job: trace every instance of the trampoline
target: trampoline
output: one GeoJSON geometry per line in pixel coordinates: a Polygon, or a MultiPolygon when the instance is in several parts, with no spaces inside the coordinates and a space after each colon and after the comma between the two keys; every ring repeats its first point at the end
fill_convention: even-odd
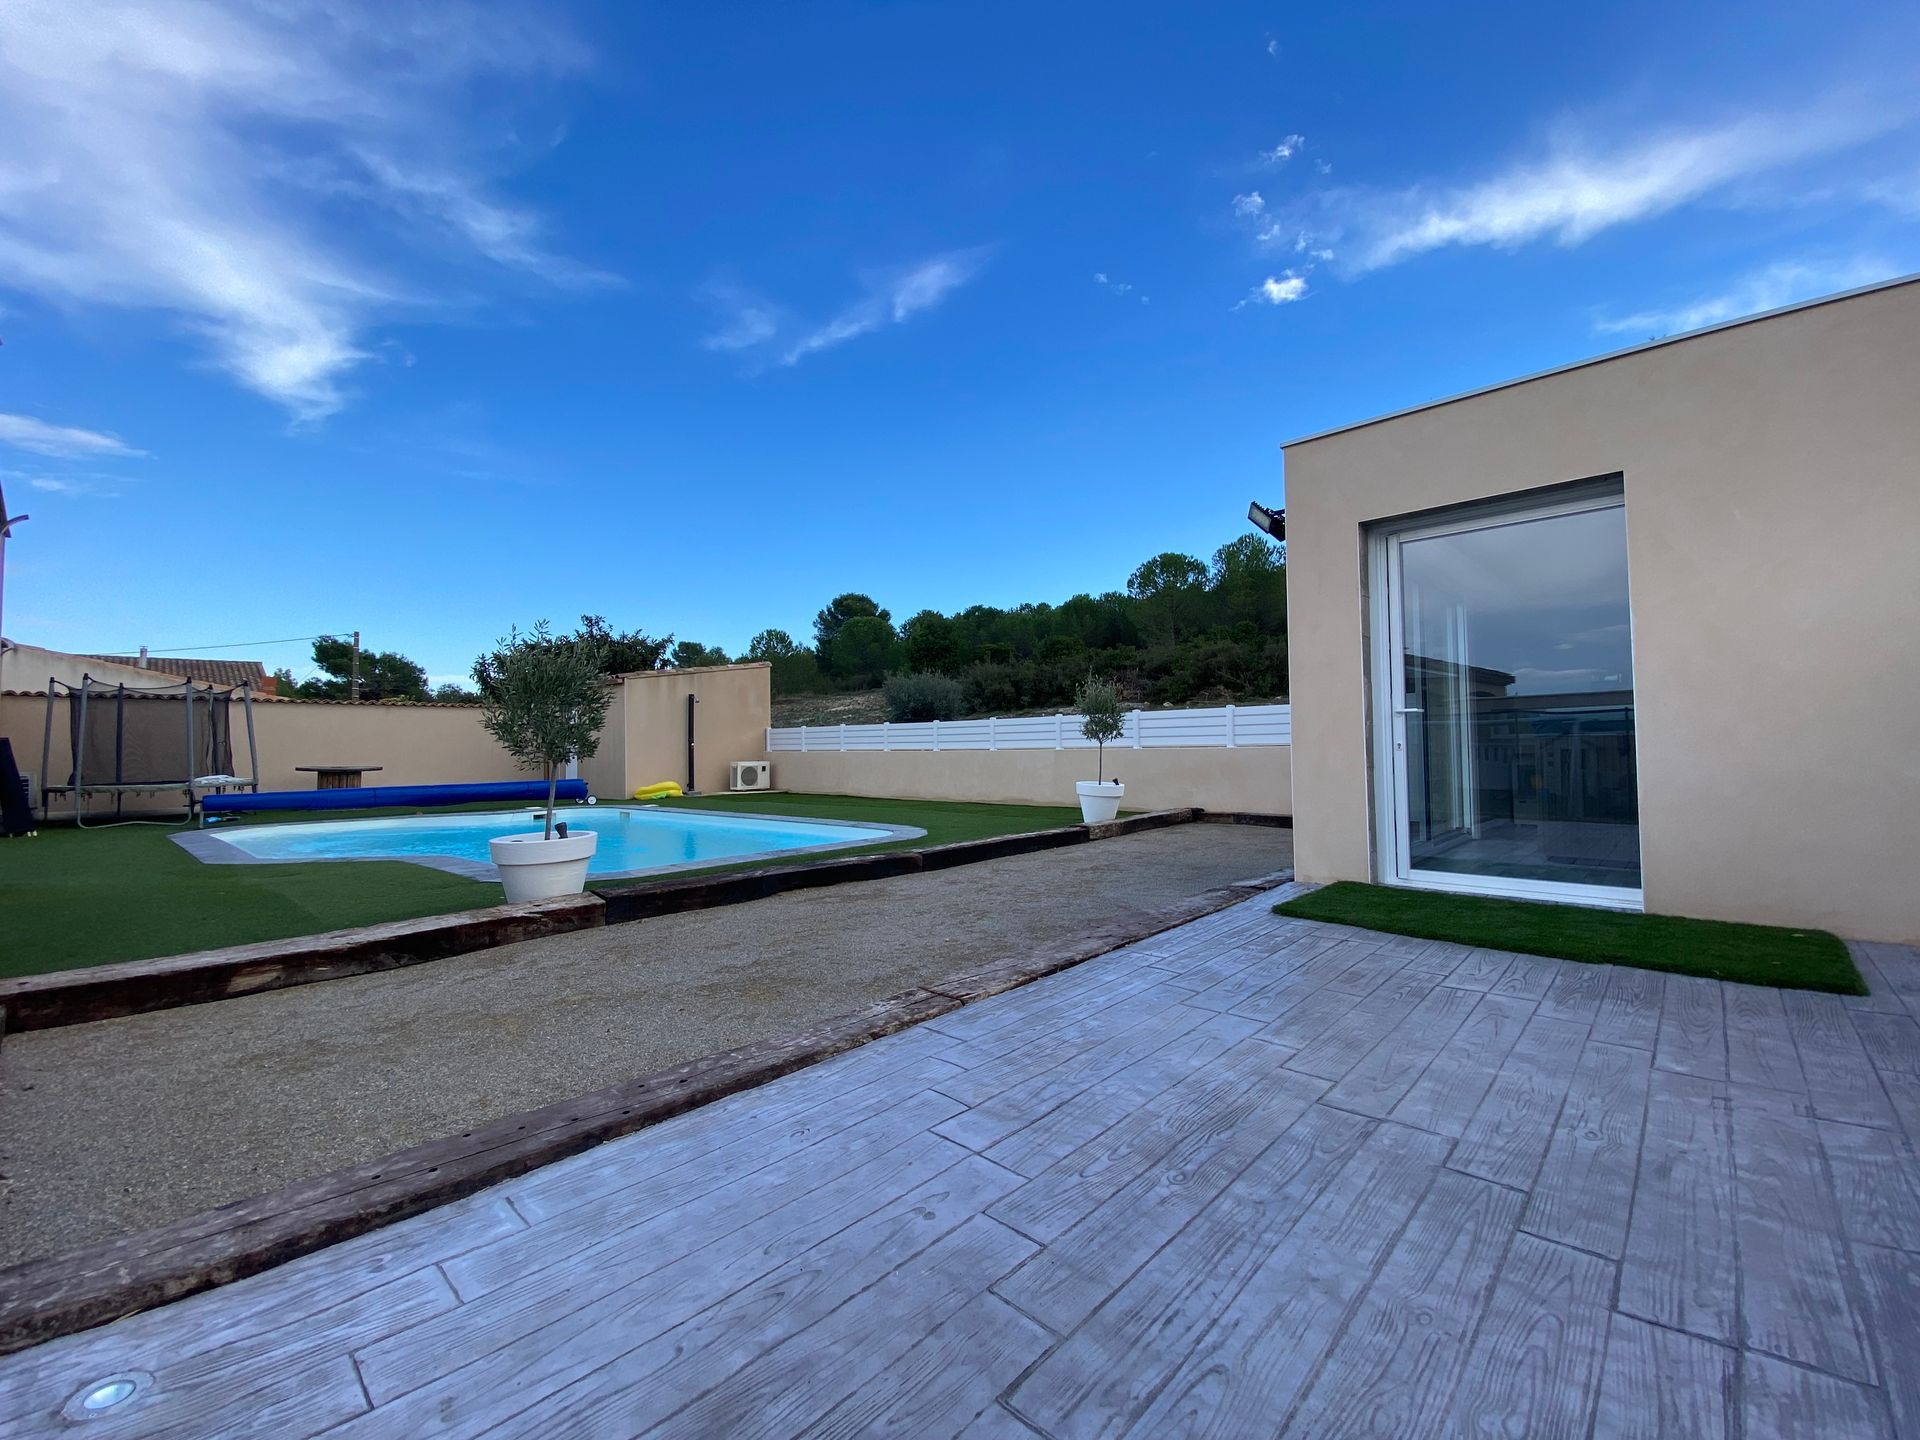
{"type": "Polygon", "coordinates": [[[157,823],[123,815],[127,797],[180,793],[187,819],[191,821],[203,794],[257,789],[257,764],[250,691],[246,686],[226,687],[187,680],[151,687],[134,687],[84,676],[79,686],[49,679],[41,771],[41,810],[51,820],[54,797],[71,797],[75,824],[86,827],[89,799],[111,797],[114,823],[157,823]],[[65,703],[72,764],[64,785],[50,782],[55,720],[61,704],[65,703]],[[248,773],[234,774],[232,705],[237,697],[244,722],[248,773]]]}

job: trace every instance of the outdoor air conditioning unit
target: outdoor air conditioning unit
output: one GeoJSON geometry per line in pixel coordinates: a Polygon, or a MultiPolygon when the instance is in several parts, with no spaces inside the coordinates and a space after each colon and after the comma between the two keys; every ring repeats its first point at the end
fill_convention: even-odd
{"type": "Polygon", "coordinates": [[[766,790],[771,789],[771,769],[769,761],[740,761],[729,764],[729,789],[733,791],[766,790]]]}

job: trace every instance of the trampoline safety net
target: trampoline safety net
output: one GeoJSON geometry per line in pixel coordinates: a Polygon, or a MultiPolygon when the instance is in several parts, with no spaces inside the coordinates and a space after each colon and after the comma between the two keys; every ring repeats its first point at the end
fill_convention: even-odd
{"type": "Polygon", "coordinates": [[[234,702],[237,698],[246,717],[247,774],[249,787],[257,764],[252,752],[250,696],[245,689],[186,681],[143,689],[87,677],[77,686],[49,681],[46,752],[43,756],[43,802],[54,793],[71,793],[79,816],[83,796],[180,790],[191,812],[197,780],[234,775],[234,702]],[[71,761],[65,785],[51,781],[49,770],[56,708],[64,699],[71,761]]]}

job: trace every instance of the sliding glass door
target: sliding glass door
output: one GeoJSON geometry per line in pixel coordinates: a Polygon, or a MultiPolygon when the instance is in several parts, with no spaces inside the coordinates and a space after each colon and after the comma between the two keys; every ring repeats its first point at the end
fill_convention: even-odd
{"type": "Polygon", "coordinates": [[[1382,530],[1371,537],[1376,821],[1381,877],[1392,883],[1628,906],[1639,905],[1640,880],[1631,631],[1623,502],[1617,488],[1537,507],[1465,510],[1449,518],[1382,530]]]}

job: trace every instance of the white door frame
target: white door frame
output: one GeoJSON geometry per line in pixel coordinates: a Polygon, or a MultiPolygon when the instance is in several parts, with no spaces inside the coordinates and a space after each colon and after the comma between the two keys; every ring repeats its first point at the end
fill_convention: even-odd
{"type": "Polygon", "coordinates": [[[1371,734],[1376,880],[1383,884],[1411,888],[1562,902],[1635,911],[1643,909],[1643,889],[1413,870],[1408,827],[1404,613],[1402,603],[1400,550],[1403,542],[1589,511],[1625,507],[1624,493],[1617,480],[1559,499],[1533,502],[1515,498],[1451,510],[1439,517],[1385,523],[1367,532],[1371,699],[1371,734]]]}

